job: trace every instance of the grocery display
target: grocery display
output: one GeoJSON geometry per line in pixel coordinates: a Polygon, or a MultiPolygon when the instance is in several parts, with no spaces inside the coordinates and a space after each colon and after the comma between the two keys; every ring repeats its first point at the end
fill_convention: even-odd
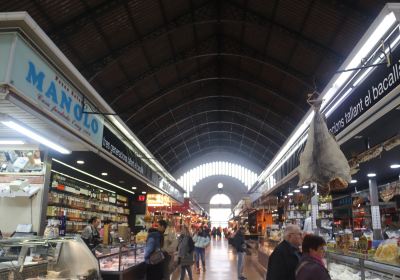
{"type": "Polygon", "coordinates": [[[46,214],[49,221],[54,221],[66,219],[66,233],[80,233],[87,224],[87,220],[94,216],[98,217],[103,221],[110,221],[116,223],[127,223],[130,211],[128,207],[127,197],[110,193],[102,192],[78,181],[53,172],[50,191],[48,195],[48,204],[46,214]]]}

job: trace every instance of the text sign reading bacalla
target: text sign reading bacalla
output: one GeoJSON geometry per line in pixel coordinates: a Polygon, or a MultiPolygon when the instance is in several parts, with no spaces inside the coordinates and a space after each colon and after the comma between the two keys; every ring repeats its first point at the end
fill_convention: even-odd
{"type": "Polygon", "coordinates": [[[349,125],[371,108],[400,84],[400,65],[399,61],[400,55],[400,48],[398,47],[392,54],[393,65],[389,67],[381,66],[377,67],[366,79],[366,80],[352,91],[349,96],[327,119],[327,125],[330,132],[336,135],[345,129],[349,125]]]}
{"type": "Polygon", "coordinates": [[[83,113],[83,111],[92,111],[87,105],[82,109],[82,96],[80,92],[69,83],[66,80],[63,76],[56,71],[41,57],[18,35],[18,39],[15,48],[15,52],[12,70],[11,69],[10,83],[17,88],[19,92],[29,99],[42,110],[50,112],[52,116],[66,124],[79,134],[84,136],[89,139],[98,146],[101,146],[103,130],[103,118],[102,116],[83,113]]]}

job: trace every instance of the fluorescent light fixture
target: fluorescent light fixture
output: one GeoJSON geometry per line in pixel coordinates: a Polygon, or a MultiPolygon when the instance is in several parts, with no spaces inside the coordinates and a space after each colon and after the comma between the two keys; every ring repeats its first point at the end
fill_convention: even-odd
{"type": "Polygon", "coordinates": [[[339,105],[350,93],[353,89],[351,86],[340,98],[326,113],[325,115],[328,117],[339,105]]]}
{"type": "Polygon", "coordinates": [[[350,183],[352,183],[353,184],[359,182],[357,180],[353,179],[352,179],[350,183]]]}
{"type": "Polygon", "coordinates": [[[52,168],[51,172],[62,175],[62,176],[73,179],[75,180],[86,184],[100,189],[103,190],[107,191],[108,192],[115,193],[115,192],[99,186],[88,182],[77,178],[60,172],[57,171],[53,169],[52,168]]]}
{"type": "Polygon", "coordinates": [[[21,140],[0,140],[0,145],[21,145],[25,144],[25,142],[21,140]]]}
{"type": "Polygon", "coordinates": [[[133,192],[115,184],[98,177],[86,172],[72,166],[65,163],[54,158],[51,160],[67,167],[80,173],[98,180],[102,182],[129,193],[134,194],[134,192],[133,192]]]}
{"type": "Polygon", "coordinates": [[[307,185],[302,186],[303,189],[308,189],[310,187],[307,185]]]}
{"type": "Polygon", "coordinates": [[[368,172],[367,177],[371,178],[376,177],[376,173],[369,173],[368,172]]]}
{"type": "Polygon", "coordinates": [[[136,139],[125,127],[115,116],[109,116],[110,120],[134,145],[136,148],[140,150],[146,158],[147,159],[143,159],[147,162],[150,161],[164,176],[168,177],[171,181],[176,181],[174,177],[165,170],[154,158],[147,150],[141,142],[140,144],[140,140],[136,139]]]}
{"type": "Polygon", "coordinates": [[[103,192],[103,190],[100,190],[100,192],[103,192]]]}
{"type": "Polygon", "coordinates": [[[76,163],[81,165],[85,163],[83,160],[77,160],[76,163]]]}
{"type": "Polygon", "coordinates": [[[295,193],[299,193],[300,191],[301,190],[298,189],[294,190],[295,193]]]}
{"type": "Polygon", "coordinates": [[[102,172],[101,175],[103,176],[107,176],[109,174],[106,172],[102,172]]]}
{"type": "Polygon", "coordinates": [[[71,152],[63,147],[47,139],[33,131],[32,130],[25,127],[12,120],[6,120],[1,122],[3,124],[10,128],[15,130],[24,135],[48,147],[54,150],[63,154],[70,154],[71,152]]]}
{"type": "Polygon", "coordinates": [[[293,196],[293,194],[294,193],[290,192],[289,191],[288,196],[293,196]]]}
{"type": "Polygon", "coordinates": [[[222,189],[223,188],[223,184],[222,183],[218,183],[218,185],[217,185],[219,189],[222,189]]]}
{"type": "Polygon", "coordinates": [[[287,198],[289,196],[285,195],[284,198],[287,198]]]}
{"type": "Polygon", "coordinates": [[[136,190],[138,188],[136,187],[132,187],[132,190],[136,190]]]}
{"type": "Polygon", "coordinates": [[[396,169],[400,168],[400,164],[393,164],[389,167],[392,169],[396,169]]]}
{"type": "Polygon", "coordinates": [[[358,135],[354,136],[354,139],[361,139],[364,137],[361,135],[358,135]]]}
{"type": "Polygon", "coordinates": [[[148,192],[142,191],[142,194],[146,194],[148,192]]]}

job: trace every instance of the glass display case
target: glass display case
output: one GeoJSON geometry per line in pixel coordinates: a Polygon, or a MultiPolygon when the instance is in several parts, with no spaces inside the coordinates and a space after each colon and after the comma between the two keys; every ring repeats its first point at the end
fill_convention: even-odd
{"type": "Polygon", "coordinates": [[[366,255],[346,255],[335,252],[327,252],[326,257],[329,272],[333,280],[390,280],[400,279],[400,264],[378,262],[366,255]]]}
{"type": "Polygon", "coordinates": [[[58,279],[89,279],[87,280],[101,279],[98,263],[96,259],[81,238],[77,237],[64,237],[48,239],[42,238],[16,238],[0,240],[0,279],[58,279]]]}
{"type": "Polygon", "coordinates": [[[95,253],[98,260],[101,274],[104,279],[132,279],[133,276],[138,277],[138,274],[143,274],[144,266],[144,245],[130,244],[121,244],[117,245],[107,246],[102,245],[95,248],[95,253]]]}
{"type": "Polygon", "coordinates": [[[266,230],[265,235],[259,237],[258,254],[258,260],[261,265],[266,269],[267,268],[269,256],[270,256],[277,245],[281,242],[282,238],[282,232],[278,225],[271,225],[273,226],[268,226],[266,230]]]}

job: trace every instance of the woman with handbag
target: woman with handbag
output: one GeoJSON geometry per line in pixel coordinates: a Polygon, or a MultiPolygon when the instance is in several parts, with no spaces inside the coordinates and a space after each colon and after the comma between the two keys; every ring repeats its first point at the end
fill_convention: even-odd
{"type": "Polygon", "coordinates": [[[163,235],[158,229],[154,228],[150,228],[148,231],[148,235],[146,243],[144,256],[146,265],[146,280],[158,280],[163,279],[163,263],[165,258],[161,249],[163,241],[162,242],[163,235]]]}
{"type": "Polygon", "coordinates": [[[193,280],[192,271],[191,266],[192,266],[194,262],[193,257],[194,247],[194,243],[187,226],[184,226],[182,232],[181,236],[179,237],[178,244],[178,258],[179,256],[178,263],[181,268],[181,273],[180,280],[184,280],[186,272],[187,271],[190,280],[193,280]]]}
{"type": "Polygon", "coordinates": [[[201,259],[201,261],[203,270],[204,273],[206,271],[205,254],[205,249],[210,243],[210,238],[208,234],[206,233],[202,227],[200,227],[195,235],[194,234],[193,240],[195,244],[195,253],[196,273],[199,274],[200,272],[200,268],[199,264],[201,259]]]}

